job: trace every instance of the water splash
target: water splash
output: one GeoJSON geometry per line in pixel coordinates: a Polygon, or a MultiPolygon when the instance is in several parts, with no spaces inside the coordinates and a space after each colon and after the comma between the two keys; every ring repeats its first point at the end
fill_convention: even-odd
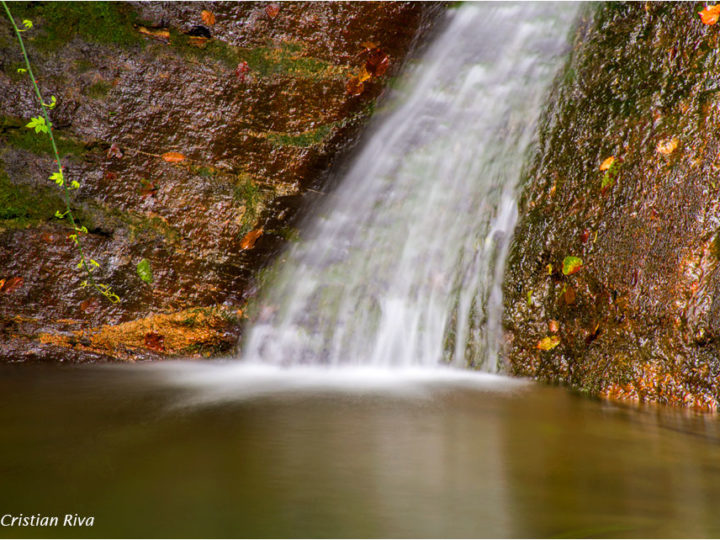
{"type": "Polygon", "coordinates": [[[516,219],[515,193],[526,153],[533,139],[543,98],[567,48],[566,36],[577,9],[573,4],[467,4],[449,13],[450,22],[421,60],[403,76],[402,88],[388,106],[392,110],[372,128],[348,172],[297,243],[280,260],[259,301],[259,318],[248,330],[243,347],[243,360],[283,365],[309,364],[391,366],[471,365],[494,371],[499,343],[502,299],[500,286],[507,247],[516,219]]]}

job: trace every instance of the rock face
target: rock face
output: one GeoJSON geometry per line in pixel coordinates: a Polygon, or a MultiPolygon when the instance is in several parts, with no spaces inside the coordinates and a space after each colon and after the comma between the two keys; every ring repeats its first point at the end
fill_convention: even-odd
{"type": "Polygon", "coordinates": [[[720,172],[720,56],[718,52],[719,26],[703,26],[696,12],[701,8],[689,3],[604,3],[583,20],[575,38],[573,53],[555,90],[540,131],[539,151],[530,166],[520,205],[520,219],[508,263],[505,289],[509,371],[515,374],[564,383],[599,396],[716,409],[720,398],[720,172]],[[581,270],[565,275],[562,267],[566,256],[582,259],[581,270]],[[616,158],[609,170],[599,170],[608,157],[616,158]]]}
{"type": "Polygon", "coordinates": [[[334,159],[351,144],[388,80],[418,40],[443,11],[438,4],[394,3],[159,3],[11,3],[16,20],[31,19],[35,27],[23,34],[39,85],[46,99],[56,95],[58,104],[51,114],[68,181],[77,180],[82,187],[72,193],[71,205],[81,224],[90,232],[82,237],[88,256],[99,262],[98,280],[110,285],[122,300],[115,305],[80,284],[86,278],[75,268],[79,259],[66,222],[52,217],[64,209],[63,194],[48,178],[54,164],[48,141],[23,126],[40,112],[27,76],[17,72],[24,64],[7,18],[0,26],[0,357],[5,361],[45,360],[72,361],[155,358],[170,355],[206,355],[226,351],[237,341],[245,302],[253,293],[254,276],[293,234],[293,219],[310,197],[320,197],[334,159]],[[184,160],[172,162],[162,158],[168,151],[182,154],[184,160]]]}

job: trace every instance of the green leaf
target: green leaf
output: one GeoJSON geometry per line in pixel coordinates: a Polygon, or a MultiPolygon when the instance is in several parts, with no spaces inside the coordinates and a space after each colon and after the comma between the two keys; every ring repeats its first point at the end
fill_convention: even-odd
{"type": "Polygon", "coordinates": [[[89,263],[90,263],[91,266],[96,267],[100,267],[100,264],[95,261],[94,259],[90,259],[89,263]]]}
{"type": "Polygon", "coordinates": [[[56,97],[53,94],[51,97],[51,100],[49,104],[43,102],[43,105],[49,108],[50,109],[54,109],[57,103],[56,97]]]}
{"type": "Polygon", "coordinates": [[[17,73],[21,73],[22,74],[27,73],[27,69],[23,68],[18,68],[17,71],[17,73]]]}
{"type": "Polygon", "coordinates": [[[26,30],[29,29],[30,29],[34,26],[33,25],[32,21],[28,19],[24,19],[22,22],[22,23],[26,30]]]}
{"type": "Polygon", "coordinates": [[[32,117],[30,122],[26,126],[27,128],[34,129],[36,133],[44,132],[45,133],[49,133],[49,127],[46,123],[45,118],[41,116],[36,117],[32,117]]]}
{"type": "Polygon", "coordinates": [[[54,181],[58,186],[63,186],[64,184],[64,177],[62,171],[57,171],[50,176],[49,179],[54,181]]]}
{"type": "Polygon", "coordinates": [[[153,277],[151,265],[147,259],[142,259],[137,265],[136,269],[137,273],[141,280],[149,284],[153,283],[153,277]]]}
{"type": "Polygon", "coordinates": [[[563,263],[562,271],[564,275],[570,275],[582,269],[583,266],[583,262],[581,258],[572,256],[568,256],[564,258],[563,263]]]}
{"type": "Polygon", "coordinates": [[[66,213],[60,213],[60,211],[56,210],[55,215],[56,218],[60,219],[64,219],[64,217],[70,212],[68,211],[64,212],[66,213]]]}
{"type": "Polygon", "coordinates": [[[75,180],[74,179],[71,183],[71,189],[78,189],[80,186],[79,182],[75,180]]]}
{"type": "Polygon", "coordinates": [[[76,268],[81,269],[83,266],[83,260],[80,260],[77,265],[76,268]]]}

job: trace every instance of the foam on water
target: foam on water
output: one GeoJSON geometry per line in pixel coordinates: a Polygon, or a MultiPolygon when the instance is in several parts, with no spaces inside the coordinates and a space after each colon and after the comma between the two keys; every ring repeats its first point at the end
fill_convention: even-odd
{"type": "Polygon", "coordinates": [[[527,381],[493,374],[447,367],[426,368],[420,367],[392,368],[369,366],[299,366],[285,367],[264,363],[250,363],[242,362],[216,363],[174,361],[138,366],[144,373],[157,376],[163,383],[187,390],[188,394],[181,400],[184,405],[195,405],[248,400],[260,397],[294,394],[316,394],[321,393],[365,396],[370,395],[380,395],[411,399],[429,398],[435,393],[450,389],[470,389],[489,392],[507,392],[518,391],[528,385],[527,381]]]}

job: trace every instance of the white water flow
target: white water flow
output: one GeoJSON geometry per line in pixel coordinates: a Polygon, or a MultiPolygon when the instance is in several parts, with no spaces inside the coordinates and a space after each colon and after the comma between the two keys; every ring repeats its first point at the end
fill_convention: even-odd
{"type": "Polygon", "coordinates": [[[345,365],[383,367],[425,367],[446,364],[496,370],[502,313],[501,282],[506,252],[516,219],[516,187],[533,138],[543,100],[568,48],[567,37],[577,9],[573,3],[467,4],[448,13],[449,23],[421,59],[401,76],[401,88],[388,104],[391,111],[375,123],[338,188],[329,196],[294,246],[277,262],[259,300],[257,320],[248,330],[242,349],[242,360],[280,365],[345,365]]]}

